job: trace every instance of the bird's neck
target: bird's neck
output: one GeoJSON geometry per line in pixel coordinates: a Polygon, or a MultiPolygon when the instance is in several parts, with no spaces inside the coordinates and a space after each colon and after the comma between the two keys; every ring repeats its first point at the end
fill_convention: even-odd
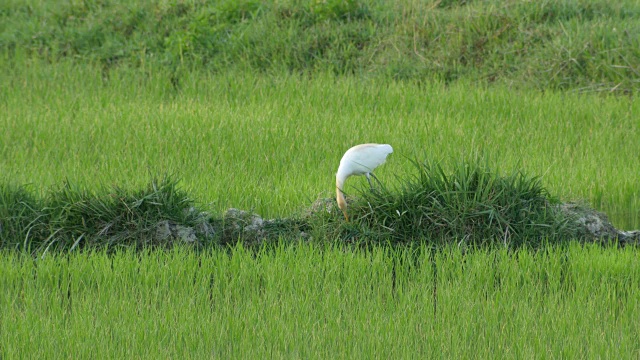
{"type": "Polygon", "coordinates": [[[347,217],[346,212],[346,200],[341,188],[337,181],[336,186],[336,199],[338,206],[342,211],[345,215],[345,217],[347,217]]]}
{"type": "Polygon", "coordinates": [[[343,188],[344,183],[346,179],[342,176],[340,175],[342,174],[337,174],[336,177],[336,188],[340,190],[344,189],[343,188]]]}
{"type": "Polygon", "coordinates": [[[343,203],[346,204],[345,197],[344,199],[343,189],[344,183],[346,179],[342,174],[338,173],[336,176],[336,198],[340,206],[342,202],[343,203]]]}

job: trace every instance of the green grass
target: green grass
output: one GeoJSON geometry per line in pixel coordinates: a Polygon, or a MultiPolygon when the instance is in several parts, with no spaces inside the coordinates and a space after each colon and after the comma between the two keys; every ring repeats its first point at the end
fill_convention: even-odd
{"type": "MultiPolygon", "coordinates": [[[[214,75],[197,71],[185,73],[180,92],[175,90],[161,69],[145,71],[120,68],[105,80],[97,67],[63,62],[51,65],[32,60],[15,68],[2,70],[6,85],[0,88],[0,182],[17,185],[28,184],[37,192],[60,185],[67,179],[81,188],[94,189],[113,185],[128,189],[142,188],[152,177],[175,173],[192,196],[218,214],[230,207],[253,210],[266,217],[289,216],[319,197],[331,197],[334,191],[334,175],[343,152],[354,144],[365,142],[391,143],[396,151],[376,174],[388,186],[412,172],[411,159],[442,161],[444,165],[482,152],[491,167],[507,174],[517,171],[540,177],[547,190],[562,200],[583,200],[610,215],[616,226],[629,229],[640,227],[637,170],[640,166],[639,105],[633,98],[592,96],[568,93],[515,91],[504,87],[481,88],[461,83],[448,86],[440,83],[420,84],[318,74],[311,77],[291,76],[276,77],[234,72],[214,75]]],[[[345,184],[350,193],[364,181],[355,177],[345,184]]]]}
{"type": "Polygon", "coordinates": [[[241,247],[200,253],[182,249],[138,253],[128,250],[110,256],[103,252],[84,252],[69,256],[60,255],[34,259],[16,252],[4,252],[0,258],[0,355],[4,358],[38,357],[165,358],[292,358],[471,358],[480,357],[533,358],[542,355],[557,358],[636,358],[640,353],[638,325],[640,319],[637,250],[574,245],[534,252],[523,249],[516,252],[486,249],[463,253],[456,246],[434,251],[425,246],[393,251],[386,247],[359,250],[303,244],[280,245],[256,254],[241,247]]]}
{"type": "Polygon", "coordinates": [[[61,250],[72,251],[83,248],[108,249],[127,247],[142,249],[146,247],[169,246],[173,244],[186,242],[210,245],[212,238],[209,215],[196,208],[193,201],[177,184],[176,180],[166,178],[152,181],[143,189],[131,191],[116,187],[99,191],[90,191],[67,183],[58,189],[49,191],[44,198],[38,198],[23,187],[0,186],[0,247],[29,252],[35,254],[44,254],[51,250],[61,250]],[[182,227],[184,236],[179,234],[177,226],[182,227]],[[192,230],[184,232],[187,227],[192,230]]]}
{"type": "Polygon", "coordinates": [[[302,237],[322,243],[336,239],[368,245],[383,242],[391,245],[421,242],[478,246],[500,245],[512,249],[524,246],[532,248],[574,240],[590,240],[587,229],[579,225],[578,215],[565,214],[559,207],[560,202],[549,194],[537,178],[517,172],[507,176],[502,176],[475,160],[454,164],[452,172],[446,172],[439,164],[414,162],[416,173],[392,190],[379,182],[376,189],[361,188],[356,197],[348,196],[350,222],[345,221],[333,199],[326,199],[295,216],[262,222],[256,230],[252,213],[231,211],[222,214],[213,214],[195,206],[196,202],[170,177],[152,181],[142,189],[132,191],[116,187],[91,191],[66,183],[58,189],[52,189],[41,199],[24,188],[0,185],[0,248],[22,250],[41,257],[50,250],[71,252],[77,249],[97,249],[165,247],[188,243],[198,248],[232,244],[240,241],[253,247],[279,240],[298,240],[302,237]]]}
{"type": "Polygon", "coordinates": [[[292,0],[270,1],[251,0],[210,2],[197,0],[173,1],[126,1],[117,0],[52,2],[7,0],[0,7],[0,51],[11,63],[34,57],[55,62],[64,57],[80,63],[94,62],[108,77],[111,69],[121,66],[143,69],[160,66],[168,70],[175,84],[180,84],[183,70],[204,68],[217,72],[232,68],[260,72],[314,73],[319,70],[341,75],[350,74],[422,81],[438,80],[448,83],[460,80],[487,83],[509,84],[516,87],[625,93],[636,92],[640,85],[640,26],[640,6],[637,1],[579,0],[542,1],[498,0],[468,1],[292,0]]]}
{"type": "MultiPolygon", "coordinates": [[[[396,242],[407,242],[425,239],[463,244],[485,245],[498,243],[504,246],[519,246],[526,245],[535,247],[545,242],[558,242],[578,238],[580,234],[574,223],[575,219],[564,215],[557,207],[558,200],[551,196],[537,178],[518,172],[502,176],[481,163],[481,158],[454,164],[452,170],[446,170],[438,164],[430,161],[415,162],[415,172],[393,190],[381,184],[373,191],[367,188],[360,191],[349,210],[358,226],[363,226],[365,237],[396,242]]],[[[349,231],[354,234],[357,226],[349,231]]]]}
{"type": "MultiPolygon", "coordinates": [[[[113,224],[138,245],[149,239],[149,224],[160,218],[192,221],[183,210],[193,206],[220,214],[229,207],[252,210],[267,218],[297,216],[317,198],[332,197],[339,158],[352,145],[364,142],[391,143],[396,151],[376,174],[387,189],[400,191],[402,206],[423,199],[408,179],[414,175],[414,159],[452,170],[461,160],[481,158],[499,179],[522,180],[519,195],[502,204],[483,191],[473,192],[491,206],[487,217],[442,206],[438,209],[466,227],[521,214],[513,205],[524,199],[535,206],[544,189],[562,201],[581,200],[608,214],[619,229],[639,229],[640,108],[635,98],[640,82],[639,4],[633,0],[494,1],[199,1],[106,1],[30,2],[11,0],[0,3],[0,197],[12,210],[0,218],[2,242],[18,249],[26,238],[5,234],[30,225],[28,214],[36,211],[44,226],[33,231],[58,234],[39,245],[70,246],[89,239],[85,232],[105,229],[107,208],[128,215],[113,224]],[[147,185],[166,173],[182,179],[170,196],[147,185]],[[520,173],[539,177],[539,182],[518,178],[520,173]]],[[[364,246],[330,245],[340,237],[325,231],[327,243],[285,242],[261,249],[211,247],[203,251],[178,247],[163,251],[126,248],[78,250],[71,253],[0,250],[0,358],[496,358],[636,358],[640,356],[638,248],[569,244],[512,250],[494,246],[364,246]]],[[[430,166],[425,183],[472,207],[469,190],[496,189],[481,181],[455,184],[455,179],[485,179],[481,167],[457,177],[430,166]]],[[[362,178],[349,179],[345,191],[354,195],[367,184],[362,178]]],[[[378,205],[386,216],[402,208],[384,202],[378,205]]],[[[370,224],[387,225],[390,215],[370,224]]]]}

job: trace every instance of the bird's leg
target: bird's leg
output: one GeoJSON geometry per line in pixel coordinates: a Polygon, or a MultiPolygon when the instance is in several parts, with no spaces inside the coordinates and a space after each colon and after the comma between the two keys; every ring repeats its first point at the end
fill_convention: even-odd
{"type": "MultiPolygon", "coordinates": [[[[365,175],[369,183],[371,190],[373,190],[372,181],[371,183],[370,176],[374,174],[370,173],[365,173],[365,175]]],[[[374,176],[375,178],[375,175],[374,176]]]]}

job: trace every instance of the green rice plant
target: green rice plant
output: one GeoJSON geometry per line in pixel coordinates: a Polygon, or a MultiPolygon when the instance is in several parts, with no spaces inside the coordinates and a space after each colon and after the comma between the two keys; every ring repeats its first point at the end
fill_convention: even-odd
{"type": "Polygon", "coordinates": [[[279,243],[254,251],[239,244],[226,249],[212,248],[199,253],[185,247],[141,252],[127,249],[76,252],[72,254],[49,253],[36,259],[23,252],[0,251],[0,355],[4,358],[38,357],[169,358],[232,358],[297,357],[313,359],[328,358],[427,358],[435,354],[447,358],[491,358],[495,353],[507,358],[535,357],[540,354],[572,358],[633,358],[640,349],[638,322],[640,310],[636,300],[640,294],[638,248],[621,249],[575,243],[532,249],[481,248],[471,252],[453,244],[436,250],[424,243],[412,249],[382,246],[360,249],[343,244],[279,243]]]}
{"type": "MultiPolygon", "coordinates": [[[[166,72],[150,66],[143,70],[121,67],[112,70],[105,79],[99,66],[66,61],[50,64],[35,61],[0,69],[7,84],[0,89],[0,182],[7,184],[28,184],[37,196],[67,180],[83,189],[99,189],[102,184],[130,189],[143,189],[151,177],[172,172],[181,178],[181,185],[215,213],[221,214],[231,207],[254,212],[267,219],[292,217],[319,198],[326,198],[335,192],[335,174],[341,154],[357,143],[376,142],[393,144],[395,152],[376,174],[383,183],[390,183],[394,177],[410,177],[414,167],[408,159],[441,159],[444,169],[456,160],[481,152],[499,161],[497,168],[507,173],[519,171],[540,177],[549,191],[563,201],[582,201],[609,215],[616,227],[629,230],[640,228],[640,198],[636,181],[640,160],[639,124],[640,104],[632,98],[558,92],[522,91],[507,87],[482,88],[469,83],[445,84],[437,82],[420,84],[359,77],[338,77],[326,73],[309,76],[291,74],[280,76],[234,72],[216,74],[184,70],[179,91],[173,88],[166,72]]],[[[361,179],[347,181],[347,193],[353,194],[361,179]]]]}

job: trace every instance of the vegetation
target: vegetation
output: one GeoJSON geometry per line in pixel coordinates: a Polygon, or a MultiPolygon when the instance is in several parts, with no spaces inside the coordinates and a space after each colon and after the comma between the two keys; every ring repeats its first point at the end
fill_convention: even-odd
{"type": "Polygon", "coordinates": [[[28,250],[39,255],[52,249],[72,251],[76,248],[107,249],[125,246],[139,249],[151,246],[171,246],[187,242],[206,246],[230,244],[240,240],[256,245],[281,239],[298,240],[303,232],[309,232],[320,242],[336,239],[345,241],[402,243],[428,241],[434,243],[492,244],[497,242],[506,246],[526,246],[537,247],[543,243],[553,243],[582,237],[574,219],[566,216],[555,206],[557,201],[551,198],[536,178],[529,178],[521,173],[503,177],[474,163],[465,162],[456,165],[453,174],[448,174],[438,165],[416,163],[418,172],[413,181],[402,183],[399,190],[378,189],[361,191],[360,196],[348,207],[354,221],[345,223],[333,200],[321,204],[319,209],[309,209],[302,217],[276,220],[261,228],[256,236],[249,236],[241,230],[252,223],[251,219],[207,213],[194,207],[194,203],[172,178],[151,182],[144,190],[132,192],[117,188],[96,194],[66,184],[60,189],[50,191],[44,199],[37,199],[24,188],[0,188],[0,247],[28,250]],[[190,236],[171,233],[171,228],[179,226],[190,236]]]}
{"type": "Polygon", "coordinates": [[[33,57],[55,62],[65,58],[98,64],[106,77],[114,66],[134,67],[143,71],[158,66],[167,69],[174,86],[180,86],[184,70],[204,67],[215,73],[233,68],[261,72],[315,73],[321,71],[343,74],[370,75],[427,82],[437,80],[447,83],[463,79],[489,83],[496,82],[522,87],[545,89],[574,89],[582,91],[636,92],[640,85],[640,8],[638,1],[578,0],[543,1],[497,0],[468,1],[450,0],[405,1],[355,0],[210,1],[194,0],[168,1],[120,1],[114,0],[58,2],[7,0],[0,7],[0,47],[7,62],[20,62],[33,57]]]}
{"type": "Polygon", "coordinates": [[[518,172],[505,176],[500,176],[494,171],[475,162],[466,161],[455,165],[451,173],[446,172],[440,165],[428,162],[416,163],[417,173],[409,180],[401,183],[398,190],[383,189],[371,191],[361,191],[352,212],[361,214],[359,221],[365,224],[367,238],[392,239],[396,242],[405,242],[425,239],[477,245],[495,243],[518,246],[523,245],[536,246],[547,241],[553,242],[580,238],[573,219],[566,218],[556,206],[558,201],[551,197],[538,178],[530,177],[518,172]]]}
{"type": "Polygon", "coordinates": [[[24,188],[0,187],[0,247],[25,250],[40,254],[45,253],[50,249],[72,251],[78,247],[106,248],[121,247],[142,248],[157,245],[169,245],[174,238],[162,232],[162,225],[177,224],[181,226],[194,228],[209,220],[193,208],[193,202],[176,186],[176,182],[170,179],[159,181],[153,181],[144,189],[132,192],[116,187],[100,194],[95,194],[67,183],[55,191],[50,191],[44,199],[37,199],[24,188]]]}
{"type": "Polygon", "coordinates": [[[640,312],[637,300],[640,295],[640,265],[637,250],[574,245],[537,251],[522,249],[517,252],[487,248],[465,253],[455,246],[433,251],[429,246],[392,250],[386,246],[362,251],[339,246],[321,247],[311,244],[288,243],[255,253],[237,245],[229,250],[198,253],[185,249],[139,253],[127,249],[114,254],[87,252],[34,259],[18,252],[4,252],[0,257],[0,355],[4,358],[38,357],[167,358],[292,358],[418,358],[433,357],[456,358],[490,358],[498,354],[507,358],[536,357],[543,353],[551,357],[584,358],[634,358],[640,349],[638,323],[640,312]]]}
{"type": "Polygon", "coordinates": [[[640,104],[635,100],[640,84],[640,4],[633,0],[498,1],[426,0],[131,1],[111,0],[31,1],[5,0],[0,7],[0,358],[286,358],[476,358],[536,358],[637,358],[640,353],[638,248],[579,244],[569,221],[554,210],[557,201],[579,201],[608,214],[618,229],[640,229],[638,179],[640,164],[640,104]],[[353,222],[345,223],[331,199],[339,158],[353,143],[390,142],[395,152],[376,173],[380,181],[372,193],[363,179],[351,178],[346,185],[353,222]],[[231,206],[260,214],[272,240],[255,247],[242,227],[228,221],[231,206]]]}
{"type": "MultiPolygon", "coordinates": [[[[186,74],[182,89],[177,93],[164,75],[121,68],[113,71],[109,80],[103,79],[98,67],[67,63],[56,64],[28,63],[5,73],[6,86],[0,89],[0,182],[15,187],[28,183],[34,195],[43,198],[48,189],[57,189],[67,180],[76,187],[98,193],[99,188],[116,186],[129,191],[144,189],[152,178],[166,174],[176,174],[190,198],[204,202],[196,205],[218,215],[232,207],[255,212],[266,218],[291,217],[317,199],[331,197],[334,192],[335,174],[341,155],[353,144],[365,142],[391,143],[395,150],[385,165],[376,171],[381,182],[391,187],[397,178],[407,178],[415,174],[410,159],[430,160],[450,170],[459,159],[474,159],[476,153],[484,153],[486,165],[502,175],[520,172],[537,176],[551,194],[564,201],[580,200],[609,215],[616,226],[625,229],[640,228],[637,211],[640,207],[637,179],[639,163],[640,103],[630,98],[547,92],[514,91],[504,87],[478,88],[462,82],[447,86],[439,83],[423,84],[334,76],[319,74],[313,77],[252,75],[244,73],[210,74],[195,71],[186,74]]],[[[363,180],[355,177],[347,182],[345,190],[353,195],[363,180]]]]}

